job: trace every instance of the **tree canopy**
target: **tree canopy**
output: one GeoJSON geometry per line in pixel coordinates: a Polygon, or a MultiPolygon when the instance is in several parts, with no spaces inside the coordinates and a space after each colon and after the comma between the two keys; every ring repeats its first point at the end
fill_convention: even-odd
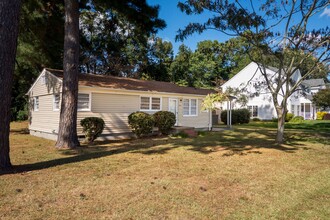
{"type": "Polygon", "coordinates": [[[184,2],[179,2],[178,6],[184,12],[189,15],[194,14],[201,14],[206,11],[211,12],[211,16],[204,22],[193,22],[178,31],[177,40],[182,40],[194,33],[201,33],[206,30],[210,29],[217,30],[222,33],[227,35],[239,37],[243,40],[246,45],[244,49],[250,60],[257,62],[264,78],[267,88],[271,94],[278,117],[278,130],[276,139],[278,143],[282,143],[284,139],[284,122],[287,109],[287,103],[288,99],[299,87],[302,81],[310,77],[319,73],[323,66],[329,65],[330,59],[330,30],[327,24],[318,29],[311,29],[309,25],[311,18],[316,16],[330,4],[328,0],[304,0],[279,1],[268,0],[258,1],[258,6],[256,1],[249,1],[229,0],[225,1],[209,0],[191,0],[184,2]],[[267,75],[266,68],[271,63],[278,68],[278,77],[271,78],[267,75]],[[302,69],[302,77],[296,81],[292,81],[292,76],[298,69],[302,69]]]}

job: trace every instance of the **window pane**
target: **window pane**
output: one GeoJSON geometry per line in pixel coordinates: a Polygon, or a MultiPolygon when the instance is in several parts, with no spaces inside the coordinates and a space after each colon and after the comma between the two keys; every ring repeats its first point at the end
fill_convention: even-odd
{"type": "Polygon", "coordinates": [[[143,109],[148,110],[149,108],[149,99],[150,101],[149,97],[141,97],[141,104],[140,109],[143,109]]]}
{"type": "Polygon", "coordinates": [[[39,110],[39,97],[35,97],[34,100],[34,110],[39,110]]]}
{"type": "Polygon", "coordinates": [[[152,98],[152,110],[160,110],[160,98],[152,98]]]}
{"type": "Polygon", "coordinates": [[[78,110],[88,110],[89,108],[89,94],[78,94],[78,110]]]}
{"type": "Polygon", "coordinates": [[[189,99],[183,99],[183,115],[189,115],[189,99]]]}
{"type": "Polygon", "coordinates": [[[58,95],[54,95],[54,109],[58,110],[60,107],[60,95],[56,94],[58,95]]]}
{"type": "Polygon", "coordinates": [[[195,99],[191,99],[191,115],[197,115],[197,100],[195,99]]]}

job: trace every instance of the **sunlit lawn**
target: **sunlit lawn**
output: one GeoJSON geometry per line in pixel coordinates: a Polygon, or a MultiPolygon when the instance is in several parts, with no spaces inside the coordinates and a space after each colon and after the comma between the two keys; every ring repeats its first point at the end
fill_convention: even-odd
{"type": "Polygon", "coordinates": [[[0,219],[329,219],[330,213],[330,139],[326,133],[309,132],[289,129],[286,135],[286,144],[279,146],[274,143],[275,130],[253,126],[238,127],[234,130],[206,133],[196,138],[184,138],[162,137],[128,141],[97,143],[93,146],[85,146],[77,150],[54,150],[54,142],[31,136],[25,133],[25,123],[13,123],[11,137],[11,157],[16,173],[0,175],[0,219]]]}

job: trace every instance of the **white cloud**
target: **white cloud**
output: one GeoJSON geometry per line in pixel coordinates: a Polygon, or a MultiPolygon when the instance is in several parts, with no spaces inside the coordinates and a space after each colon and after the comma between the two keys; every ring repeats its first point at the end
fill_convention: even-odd
{"type": "Polygon", "coordinates": [[[319,16],[321,17],[325,16],[330,17],[330,8],[325,8],[321,15],[319,16]]]}

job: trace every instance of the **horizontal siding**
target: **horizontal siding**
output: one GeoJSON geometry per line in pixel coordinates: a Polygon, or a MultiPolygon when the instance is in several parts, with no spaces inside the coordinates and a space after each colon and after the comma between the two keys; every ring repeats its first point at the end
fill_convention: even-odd
{"type": "Polygon", "coordinates": [[[136,95],[122,95],[118,94],[96,93],[92,93],[92,112],[97,113],[131,113],[135,111],[139,110],[140,100],[140,96],[136,95]]]}
{"type": "Polygon", "coordinates": [[[40,77],[34,86],[31,91],[31,96],[40,96],[44,95],[57,93],[61,92],[61,84],[60,80],[52,75],[47,73],[48,72],[44,72],[46,79],[46,83],[43,83],[41,79],[43,77],[40,77]]]}
{"type": "Polygon", "coordinates": [[[128,117],[130,113],[102,113],[82,112],[78,112],[77,121],[77,128],[78,134],[82,134],[82,128],[80,125],[80,121],[86,117],[99,117],[103,119],[105,123],[105,127],[103,133],[104,134],[122,133],[131,132],[131,129],[128,124],[128,117]]]}
{"type": "Polygon", "coordinates": [[[183,116],[183,101],[181,100],[179,100],[179,116],[178,125],[181,126],[186,126],[198,128],[204,128],[208,127],[209,123],[209,113],[207,112],[201,111],[202,105],[202,99],[198,99],[198,115],[196,116],[183,116]]]}
{"type": "Polygon", "coordinates": [[[53,95],[46,95],[42,96],[39,96],[39,111],[34,111],[32,105],[32,98],[30,101],[30,121],[29,128],[33,130],[44,131],[44,132],[53,133],[57,133],[58,131],[59,119],[60,112],[58,111],[53,111],[53,95]]]}

